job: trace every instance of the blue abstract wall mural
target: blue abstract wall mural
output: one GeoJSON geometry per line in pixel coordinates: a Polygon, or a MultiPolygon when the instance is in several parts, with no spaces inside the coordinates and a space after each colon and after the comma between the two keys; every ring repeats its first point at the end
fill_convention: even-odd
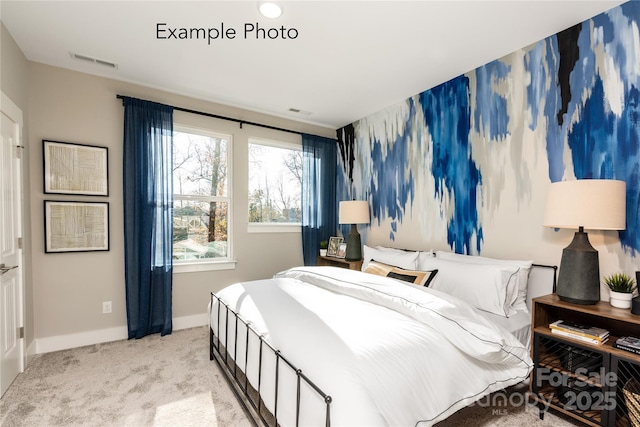
{"type": "MultiPolygon", "coordinates": [[[[469,80],[462,76],[420,94],[418,98],[423,111],[424,120],[433,142],[432,148],[433,152],[431,167],[431,172],[435,179],[435,197],[441,199],[446,191],[456,196],[453,216],[448,220],[447,235],[447,243],[455,250],[462,253],[467,253],[475,233],[476,251],[480,250],[482,239],[482,229],[479,223],[476,204],[478,188],[482,181],[480,172],[472,158],[469,144],[470,110],[468,103],[469,97],[469,80]]],[[[489,101],[489,108],[499,105],[499,96],[489,101]]]]}
{"type": "Polygon", "coordinates": [[[343,155],[338,188],[339,199],[365,199],[370,202],[372,221],[369,231],[381,243],[397,242],[396,246],[447,247],[459,253],[481,253],[487,244],[498,246],[523,227],[531,228],[534,241],[528,243],[534,250],[515,242],[516,251],[536,255],[535,247],[547,244],[541,228],[541,197],[549,183],[562,180],[596,178],[619,179],[627,181],[627,228],[618,235],[621,255],[632,258],[640,252],[640,39],[639,33],[640,2],[630,1],[539,42],[496,60],[354,123],[338,131],[338,139],[344,142],[348,135],[351,160],[343,155]]]}

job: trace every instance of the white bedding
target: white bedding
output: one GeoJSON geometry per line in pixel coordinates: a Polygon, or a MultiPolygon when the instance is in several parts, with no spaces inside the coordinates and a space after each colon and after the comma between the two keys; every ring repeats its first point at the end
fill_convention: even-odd
{"type": "MultiPolygon", "coordinates": [[[[299,267],[281,272],[272,279],[238,283],[221,290],[217,295],[246,320],[324,391],[332,396],[331,421],[333,426],[350,425],[414,425],[429,426],[486,395],[527,378],[532,365],[528,350],[514,335],[482,316],[478,311],[462,301],[437,291],[388,278],[334,267],[299,267]]],[[[281,425],[294,425],[295,386],[280,380],[284,395],[278,399],[278,420],[281,425]]],[[[302,397],[301,425],[318,425],[324,423],[322,403],[306,392],[302,397]],[[304,408],[318,409],[312,413],[304,408]]],[[[273,384],[263,375],[261,387],[267,407],[273,411],[273,384]]],[[[250,357],[247,375],[252,385],[257,386],[257,362],[250,357]]],[[[244,342],[239,340],[237,362],[244,366],[244,342]]],[[[217,331],[218,313],[216,304],[211,311],[211,326],[217,331]]],[[[229,338],[227,345],[231,354],[236,354],[234,340],[229,338]]],[[[222,316],[221,339],[225,343],[224,315],[222,316]]],[[[267,360],[262,362],[268,370],[271,363],[267,360]]],[[[235,333],[230,321],[230,338],[235,333]]]]}
{"type": "Polygon", "coordinates": [[[488,319],[496,323],[514,335],[526,348],[530,349],[531,339],[531,314],[529,311],[519,310],[508,318],[498,315],[483,311],[479,312],[488,319]]]}

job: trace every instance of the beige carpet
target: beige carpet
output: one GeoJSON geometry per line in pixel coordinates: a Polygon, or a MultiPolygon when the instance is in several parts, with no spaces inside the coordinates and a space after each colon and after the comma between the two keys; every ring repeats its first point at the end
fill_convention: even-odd
{"type": "Polygon", "coordinates": [[[23,426],[251,426],[215,363],[209,360],[207,327],[177,331],[165,337],[154,335],[138,340],[127,340],[38,355],[0,400],[0,423],[1,427],[23,426]]]}
{"type": "MultiPolygon", "coordinates": [[[[38,355],[0,401],[0,423],[1,427],[76,426],[250,426],[249,422],[215,363],[208,356],[208,331],[206,327],[177,331],[166,337],[155,335],[139,340],[121,341],[38,355]]],[[[525,405],[509,407],[484,404],[466,408],[438,425],[438,427],[487,426],[525,426],[550,427],[579,425],[575,422],[566,421],[549,412],[542,421],[533,407],[525,405]]],[[[510,393],[526,393],[526,388],[511,388],[510,393]]]]}

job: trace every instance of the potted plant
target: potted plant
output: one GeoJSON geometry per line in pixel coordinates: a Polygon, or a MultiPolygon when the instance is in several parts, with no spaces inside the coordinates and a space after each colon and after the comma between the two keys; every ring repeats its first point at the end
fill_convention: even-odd
{"type": "Polygon", "coordinates": [[[320,247],[320,256],[326,256],[327,252],[328,245],[328,241],[324,240],[322,241],[321,241],[319,245],[320,247]]]}
{"type": "Polygon", "coordinates": [[[615,273],[605,278],[605,284],[609,287],[610,293],[610,303],[613,307],[624,308],[630,308],[633,295],[633,293],[636,289],[636,282],[624,273],[615,273]]]}

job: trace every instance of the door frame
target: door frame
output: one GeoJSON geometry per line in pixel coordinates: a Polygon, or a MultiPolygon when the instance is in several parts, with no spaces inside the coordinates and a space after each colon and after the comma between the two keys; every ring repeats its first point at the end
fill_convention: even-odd
{"type": "Polygon", "coordinates": [[[2,91],[0,91],[0,113],[5,115],[10,118],[13,122],[18,124],[18,132],[16,150],[18,150],[16,154],[18,161],[17,177],[19,188],[18,202],[19,206],[19,214],[17,219],[19,230],[19,237],[22,241],[18,254],[19,262],[19,266],[16,275],[18,282],[18,328],[21,328],[22,333],[20,334],[18,346],[20,351],[19,358],[20,362],[19,373],[23,373],[27,363],[27,355],[25,331],[26,302],[25,299],[25,247],[26,243],[24,238],[25,216],[25,208],[24,165],[25,161],[24,157],[23,132],[24,123],[22,110],[2,91]]]}

